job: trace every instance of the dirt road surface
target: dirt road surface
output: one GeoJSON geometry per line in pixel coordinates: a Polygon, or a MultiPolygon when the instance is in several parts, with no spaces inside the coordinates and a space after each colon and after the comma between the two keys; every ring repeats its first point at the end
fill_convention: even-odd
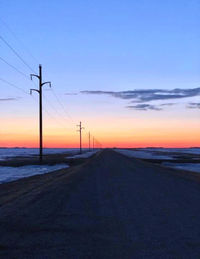
{"type": "Polygon", "coordinates": [[[36,176],[6,184],[0,185],[0,258],[70,258],[77,259],[81,258],[102,259],[111,258],[115,259],[131,258],[200,258],[200,185],[197,179],[192,180],[181,177],[171,170],[126,157],[111,150],[104,150],[83,165],[44,175],[36,176]]]}

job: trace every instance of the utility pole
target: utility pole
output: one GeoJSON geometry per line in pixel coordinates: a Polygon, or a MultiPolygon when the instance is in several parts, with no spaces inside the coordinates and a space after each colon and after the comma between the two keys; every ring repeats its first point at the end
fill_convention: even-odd
{"type": "Polygon", "coordinates": [[[93,151],[94,149],[94,142],[95,140],[93,136],[93,138],[93,151]]]}
{"type": "Polygon", "coordinates": [[[90,150],[90,131],[89,133],[89,152],[90,150]]]}
{"type": "Polygon", "coordinates": [[[51,82],[42,82],[42,67],[43,66],[39,65],[39,75],[33,74],[30,75],[31,79],[31,81],[33,77],[37,77],[39,81],[39,89],[30,89],[30,93],[31,95],[33,91],[36,91],[39,95],[39,134],[40,138],[39,142],[40,148],[40,160],[42,163],[43,157],[43,123],[42,114],[43,116],[42,109],[42,89],[43,85],[48,84],[51,88],[51,82]]]}
{"type": "Polygon", "coordinates": [[[82,129],[84,129],[84,127],[82,127],[82,123],[80,122],[81,123],[76,126],[80,128],[77,130],[80,134],[80,154],[82,154],[82,129]]]}

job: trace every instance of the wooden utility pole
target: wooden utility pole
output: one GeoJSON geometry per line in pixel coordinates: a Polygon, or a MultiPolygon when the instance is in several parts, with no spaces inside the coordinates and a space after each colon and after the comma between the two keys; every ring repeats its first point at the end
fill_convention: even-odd
{"type": "Polygon", "coordinates": [[[90,147],[90,131],[89,134],[89,152],[91,148],[90,147]]]}
{"type": "Polygon", "coordinates": [[[37,89],[30,89],[30,94],[32,94],[32,91],[36,91],[39,95],[39,134],[40,138],[39,142],[40,150],[40,161],[44,160],[43,159],[43,121],[42,114],[43,116],[42,109],[42,89],[43,85],[48,84],[51,88],[51,82],[42,82],[42,67],[43,66],[39,65],[39,75],[33,74],[30,75],[32,80],[33,77],[37,77],[39,80],[39,90],[37,89]]]}
{"type": "Polygon", "coordinates": [[[95,140],[93,136],[93,138],[93,151],[94,149],[94,142],[95,140]]]}
{"type": "Polygon", "coordinates": [[[84,129],[84,127],[82,127],[82,123],[80,122],[81,123],[76,126],[80,128],[77,130],[80,134],[80,154],[82,154],[82,129],[84,129]]]}

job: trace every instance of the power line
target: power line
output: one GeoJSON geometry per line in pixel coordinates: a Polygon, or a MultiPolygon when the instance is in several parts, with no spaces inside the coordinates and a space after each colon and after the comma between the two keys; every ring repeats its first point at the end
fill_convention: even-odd
{"type": "Polygon", "coordinates": [[[17,89],[21,91],[27,95],[29,95],[25,90],[19,87],[12,83],[11,83],[8,81],[2,78],[0,78],[1,81],[17,89]]]}
{"type": "MultiPolygon", "coordinates": [[[[33,71],[34,71],[24,60],[14,49],[1,35],[0,37],[4,43],[8,46],[21,61],[33,71]]],[[[58,97],[54,90],[52,90],[52,92],[60,106],[63,110],[66,115],[70,118],[72,122],[74,122],[72,118],[69,113],[65,110],[65,108],[63,104],[58,97]]],[[[21,41],[5,22],[0,18],[1,21],[4,25],[17,40],[23,45],[24,45],[21,41]]],[[[14,69],[19,73],[27,78],[29,78],[26,75],[14,66],[13,65],[8,63],[7,61],[0,57],[1,60],[8,65],[14,69]]],[[[33,58],[38,62],[38,61],[27,48],[26,49],[32,57],[33,58]]]]}
{"type": "Polygon", "coordinates": [[[74,121],[72,117],[70,115],[66,110],[63,104],[59,99],[57,95],[53,89],[51,89],[51,90],[53,94],[60,106],[63,110],[66,115],[70,118],[73,123],[74,123],[74,121]]]}
{"type": "MultiPolygon", "coordinates": [[[[22,62],[25,66],[29,68],[31,71],[35,73],[35,72],[32,68],[22,57],[6,40],[3,36],[0,35],[0,38],[12,51],[22,62]]],[[[4,25],[10,32],[23,46],[29,54],[35,61],[39,63],[38,61],[26,47],[19,39],[16,35],[2,19],[0,17],[0,19],[4,25]]],[[[7,61],[4,58],[0,57],[0,60],[6,64],[17,72],[23,76],[27,79],[29,79],[29,78],[25,73],[20,70],[15,66],[11,64],[7,61]]],[[[60,106],[63,110],[66,115],[73,121],[72,117],[68,114],[64,107],[64,106],[60,100],[59,99],[57,95],[53,90],[52,92],[60,106]]],[[[1,81],[15,88],[28,95],[29,95],[28,93],[21,88],[13,84],[8,81],[1,78],[0,79],[1,81]]],[[[63,128],[67,129],[65,126],[61,125],[60,120],[59,122],[46,108],[44,108],[44,112],[55,121],[60,124],[62,127],[63,128]]],[[[58,111],[53,106],[50,102],[50,104],[51,106],[55,112],[59,115],[58,111]]],[[[33,95],[31,96],[34,100],[35,101],[37,102],[33,95]]],[[[36,86],[35,82],[32,81],[32,84],[33,82],[36,86]]],[[[46,101],[49,103],[49,102],[47,99],[46,101]]]]}
{"type": "MultiPolygon", "coordinates": [[[[19,90],[25,94],[33,98],[34,101],[37,102],[35,97],[31,95],[25,91],[21,88],[12,83],[8,82],[10,81],[5,80],[2,78],[0,78],[0,82],[1,81],[19,90]]],[[[63,128],[68,129],[63,125],[61,125],[60,121],[59,121],[51,114],[49,112],[45,107],[44,109],[45,113],[50,117],[59,123],[62,127],[63,128]]]]}
{"type": "MultiPolygon", "coordinates": [[[[43,97],[46,102],[54,111],[59,117],[60,118],[64,119],[63,118],[62,116],[52,103],[47,99],[45,95],[43,95],[43,97]]],[[[68,128],[64,126],[67,130],[68,128]]]]}
{"type": "MultiPolygon", "coordinates": [[[[45,108],[43,108],[45,113],[60,125],[63,129],[68,130],[70,130],[65,126],[55,117],[45,108]]],[[[1,81],[17,89],[27,95],[30,96],[26,91],[18,86],[14,85],[16,84],[11,83],[8,81],[2,78],[0,78],[0,82],[1,81]]],[[[80,140],[81,142],[81,149],[80,149],[82,153],[82,140],[80,140]]],[[[34,97],[33,95],[32,97],[35,102],[37,102],[37,101],[34,97]]],[[[51,105],[54,110],[58,113],[52,105],[51,105]]],[[[83,129],[85,129],[81,126],[81,132],[82,130],[83,129]]],[[[44,98],[46,102],[48,101],[46,100],[48,99],[44,98]]],[[[80,128],[79,128],[79,132],[80,132],[80,128]]],[[[48,103],[50,104],[49,100],[48,103]]],[[[79,127],[80,127],[80,125],[78,125],[79,127]]],[[[84,133],[86,134],[85,131],[84,133]]]]}
{"type": "Polygon", "coordinates": [[[23,47],[23,48],[27,50],[26,51],[38,64],[39,62],[36,58],[27,47],[19,38],[16,34],[5,21],[1,18],[0,19],[1,23],[3,24],[14,37],[23,47]]]}
{"type": "Polygon", "coordinates": [[[11,64],[1,57],[0,58],[1,62],[2,61],[9,66],[14,69],[14,70],[28,79],[30,79],[26,74],[22,72],[17,68],[13,65],[11,64]]]}
{"type": "Polygon", "coordinates": [[[60,125],[63,129],[68,130],[59,120],[55,117],[45,108],[43,108],[44,112],[50,117],[54,120],[59,124],[60,124],[60,125]]]}
{"type": "Polygon", "coordinates": [[[36,85],[34,81],[30,80],[30,78],[24,73],[18,69],[18,68],[11,64],[1,57],[0,58],[1,62],[2,61],[10,67],[12,68],[17,72],[23,76],[27,79],[30,81],[28,82],[34,83],[32,84],[36,85]]]}
{"type": "Polygon", "coordinates": [[[16,84],[11,83],[8,81],[2,78],[0,78],[0,82],[1,81],[17,89],[30,97],[32,97],[32,99],[36,102],[37,102],[34,96],[33,96],[28,93],[23,89],[18,86],[14,85],[16,84]]]}
{"type": "MultiPolygon", "coordinates": [[[[15,55],[20,59],[23,64],[33,72],[35,73],[34,69],[26,62],[23,58],[7,41],[4,37],[0,35],[0,38],[15,55]]],[[[20,42],[23,47],[35,61],[39,63],[38,61],[26,47],[22,42],[4,21],[0,18],[0,19],[4,25],[16,39],[20,42]]],[[[15,66],[11,64],[1,57],[0,58],[1,62],[2,61],[13,69],[17,72],[22,75],[27,79],[29,79],[29,77],[15,66]]],[[[71,120],[73,122],[74,122],[71,116],[70,115],[66,110],[63,104],[58,97],[56,93],[52,90],[52,92],[57,101],[64,112],[71,120]]],[[[8,84],[13,87],[14,87],[19,90],[26,94],[29,94],[26,92],[21,88],[1,78],[0,79],[0,80],[7,84],[8,84]]],[[[59,115],[59,114],[57,110],[48,100],[46,100],[51,106],[55,112],[59,115]]],[[[54,118],[46,109],[43,110],[51,117],[55,120],[55,116],[54,118]]],[[[82,127],[80,127],[80,131],[84,128],[82,127]]],[[[80,142],[80,149],[82,149],[81,144],[80,142]]],[[[40,151],[40,155],[42,156],[42,154],[40,151]]],[[[33,89],[31,90],[35,90],[37,89],[33,89]]],[[[35,84],[36,83],[32,82],[33,83],[35,84]]],[[[47,82],[46,82],[44,83],[49,83],[47,82]]],[[[81,136],[81,131],[80,134],[81,136]]],[[[81,126],[81,122],[80,125],[81,126]]]]}
{"type": "Polygon", "coordinates": [[[19,53],[18,55],[18,52],[4,39],[0,34],[0,38],[12,51],[22,62],[25,66],[27,66],[34,74],[35,72],[29,65],[20,55],[19,53]]]}

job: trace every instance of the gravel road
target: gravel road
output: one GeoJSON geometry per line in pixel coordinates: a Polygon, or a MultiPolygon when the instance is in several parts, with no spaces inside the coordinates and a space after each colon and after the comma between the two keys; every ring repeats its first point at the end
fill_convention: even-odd
{"type": "Polygon", "coordinates": [[[172,170],[126,157],[111,150],[104,150],[88,160],[85,164],[45,175],[36,176],[10,183],[0,185],[0,258],[58,258],[77,259],[81,258],[102,259],[111,258],[116,259],[131,258],[200,258],[200,184],[198,180],[181,177],[172,170]]]}

